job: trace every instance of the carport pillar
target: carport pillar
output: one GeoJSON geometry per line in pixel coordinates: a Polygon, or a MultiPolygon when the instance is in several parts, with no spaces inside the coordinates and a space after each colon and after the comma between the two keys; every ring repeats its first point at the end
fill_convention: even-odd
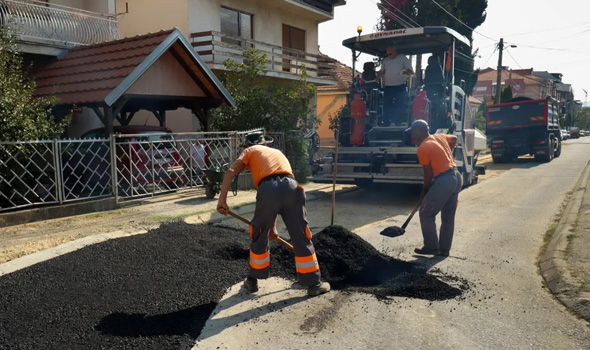
{"type": "Polygon", "coordinates": [[[113,133],[113,122],[114,118],[113,115],[113,110],[111,106],[105,106],[103,110],[104,117],[105,133],[108,137],[109,136],[113,133]]]}
{"type": "Polygon", "coordinates": [[[164,127],[166,123],[166,110],[154,110],[156,109],[152,110],[151,111],[159,122],[160,127],[164,127]]]}

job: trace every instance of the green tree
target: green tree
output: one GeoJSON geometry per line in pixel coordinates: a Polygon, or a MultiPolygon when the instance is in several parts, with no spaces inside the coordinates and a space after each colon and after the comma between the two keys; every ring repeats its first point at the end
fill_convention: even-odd
{"type": "MultiPolygon", "coordinates": [[[[487,0],[437,0],[436,2],[448,12],[467,25],[463,25],[453,18],[431,0],[380,0],[378,6],[381,11],[381,17],[376,27],[380,30],[406,27],[406,22],[411,25],[428,26],[446,26],[465,36],[472,44],[473,40],[473,30],[482,24],[486,18],[487,0]]],[[[472,48],[458,47],[459,57],[455,62],[455,71],[456,83],[463,79],[466,83],[466,92],[470,95],[477,82],[478,71],[474,71],[473,59],[477,53],[472,52],[472,48]]]]}
{"type": "Polygon", "coordinates": [[[484,99],[482,103],[479,107],[474,117],[475,121],[475,124],[476,128],[480,130],[485,132],[486,128],[486,114],[487,104],[484,96],[484,99]]]}
{"type": "Polygon", "coordinates": [[[57,122],[51,112],[51,106],[55,104],[56,99],[50,98],[38,98],[32,97],[36,87],[36,82],[26,76],[22,56],[17,49],[15,38],[6,27],[0,26],[0,140],[25,140],[52,139],[62,134],[69,120],[68,118],[57,122]]]}
{"type": "Polygon", "coordinates": [[[509,84],[508,86],[507,86],[501,91],[500,100],[501,103],[505,103],[509,101],[513,98],[513,91],[511,86],[509,84]]]}
{"type": "Polygon", "coordinates": [[[227,60],[223,63],[228,71],[221,76],[222,82],[236,102],[236,107],[223,106],[215,111],[212,116],[212,128],[220,131],[241,130],[263,127],[269,132],[285,132],[285,151],[290,160],[297,180],[303,183],[310,173],[307,154],[307,143],[303,138],[303,132],[316,129],[318,122],[313,102],[316,95],[316,87],[307,81],[307,75],[305,67],[301,67],[302,72],[301,79],[287,82],[283,81],[277,82],[265,77],[267,56],[261,52],[253,49],[249,49],[243,53],[244,58],[242,64],[232,60],[227,60]]]}

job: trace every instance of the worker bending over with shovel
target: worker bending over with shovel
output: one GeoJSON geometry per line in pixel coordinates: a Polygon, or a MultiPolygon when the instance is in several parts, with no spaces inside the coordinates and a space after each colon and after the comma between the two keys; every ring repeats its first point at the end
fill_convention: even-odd
{"type": "Polygon", "coordinates": [[[420,119],[413,122],[410,129],[413,141],[419,146],[417,150],[418,160],[424,171],[424,179],[423,190],[421,194],[422,202],[419,213],[424,243],[424,247],[415,249],[415,253],[422,254],[448,256],[450,251],[454,232],[454,223],[456,210],[458,203],[458,195],[462,187],[462,178],[456,167],[452,150],[456,147],[457,137],[453,135],[441,134],[429,134],[429,127],[426,121],[420,119]],[[435,218],[440,211],[441,219],[440,238],[437,236],[435,218]]]}
{"type": "Polygon", "coordinates": [[[251,242],[249,263],[250,267],[248,276],[243,285],[245,289],[252,293],[258,290],[258,279],[267,279],[270,274],[270,263],[269,236],[276,236],[276,230],[275,226],[277,215],[280,214],[287,228],[294,248],[296,269],[299,283],[308,287],[308,295],[315,296],[329,292],[331,286],[326,282],[321,282],[319,266],[311,239],[311,232],[308,226],[306,215],[304,190],[293,177],[292,169],[288,160],[282,152],[266,146],[273,141],[259,132],[246,135],[246,148],[237,159],[229,168],[224,177],[217,205],[217,211],[224,215],[228,215],[227,194],[233,178],[246,168],[250,170],[254,182],[257,188],[256,205],[254,217],[251,222],[250,231],[251,242]]]}

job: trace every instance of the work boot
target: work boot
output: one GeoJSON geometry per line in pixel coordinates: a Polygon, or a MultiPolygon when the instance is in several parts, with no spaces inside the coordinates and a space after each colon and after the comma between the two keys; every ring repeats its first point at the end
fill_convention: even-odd
{"type": "Polygon", "coordinates": [[[243,286],[248,292],[253,293],[257,292],[259,290],[258,286],[257,279],[249,277],[247,277],[243,284],[243,286]]]}
{"type": "Polygon", "coordinates": [[[444,257],[448,257],[449,255],[449,250],[440,250],[438,254],[440,256],[444,257]]]}
{"type": "Polygon", "coordinates": [[[331,290],[330,284],[327,282],[318,282],[318,284],[314,285],[308,287],[308,293],[307,291],[308,296],[316,296],[327,293],[331,290]]]}
{"type": "Polygon", "coordinates": [[[437,249],[430,249],[422,247],[423,248],[415,248],[414,251],[415,253],[423,255],[435,255],[439,254],[439,250],[437,249]]]}

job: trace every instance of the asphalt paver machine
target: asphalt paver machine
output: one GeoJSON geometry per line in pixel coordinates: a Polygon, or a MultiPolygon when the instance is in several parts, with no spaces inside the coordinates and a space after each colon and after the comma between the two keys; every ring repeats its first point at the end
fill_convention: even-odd
{"type": "Polygon", "coordinates": [[[464,186],[476,183],[478,174],[486,170],[476,165],[479,151],[486,147],[485,136],[474,129],[474,118],[461,82],[455,82],[455,62],[461,46],[469,46],[469,42],[465,37],[446,27],[421,27],[386,31],[361,35],[344,40],[343,45],[351,49],[353,58],[353,82],[347,104],[339,114],[338,151],[324,157],[316,157],[313,166],[313,182],[332,182],[335,170],[337,183],[355,183],[360,186],[375,183],[421,184],[423,180],[423,171],[417,160],[417,149],[406,130],[414,119],[424,119],[429,122],[431,133],[455,134],[459,139],[454,153],[458,169],[463,174],[464,186]],[[385,56],[388,47],[395,47],[398,54],[414,58],[418,55],[430,55],[437,58],[441,74],[440,81],[424,85],[411,83],[414,79],[410,79],[408,104],[404,108],[403,123],[399,125],[383,125],[383,90],[380,82],[368,84],[356,76],[356,61],[361,53],[372,55],[377,66],[385,56]]]}

